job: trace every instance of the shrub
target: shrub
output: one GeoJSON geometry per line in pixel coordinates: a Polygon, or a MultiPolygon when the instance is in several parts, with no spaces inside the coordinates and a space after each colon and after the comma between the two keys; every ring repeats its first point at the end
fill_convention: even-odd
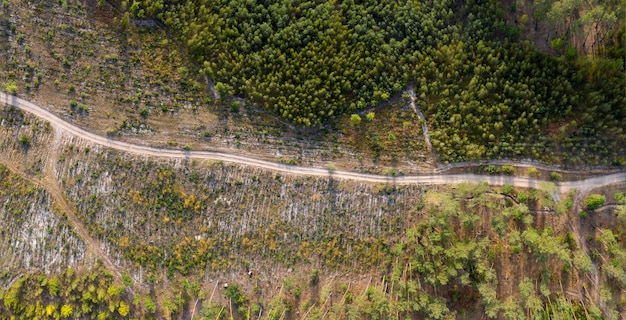
{"type": "Polygon", "coordinates": [[[228,297],[232,302],[233,303],[239,306],[243,305],[244,304],[248,301],[248,298],[244,295],[242,291],[237,284],[231,284],[226,288],[225,293],[226,297],[228,297]]]}
{"type": "Polygon", "coordinates": [[[499,169],[494,165],[489,165],[482,168],[483,170],[484,171],[491,174],[494,174],[499,172],[499,169]]]}
{"type": "Polygon", "coordinates": [[[61,316],[65,318],[66,318],[70,317],[73,313],[73,309],[71,305],[66,304],[62,306],[61,311],[61,316]]]}
{"type": "Polygon", "coordinates": [[[503,165],[501,168],[501,172],[507,175],[512,175],[514,174],[515,168],[513,166],[509,165],[503,165]]]}
{"type": "Polygon", "coordinates": [[[4,86],[6,91],[10,94],[13,95],[16,93],[17,89],[17,83],[16,85],[15,81],[11,80],[4,86]]]}
{"type": "Polygon", "coordinates": [[[238,113],[239,111],[240,106],[239,102],[233,102],[232,104],[231,102],[230,109],[232,113],[238,113]]]}
{"type": "Polygon", "coordinates": [[[517,198],[519,202],[523,203],[527,203],[529,197],[528,193],[524,192],[520,192],[517,198]]]}
{"type": "Polygon", "coordinates": [[[20,135],[19,139],[18,139],[20,143],[24,146],[30,146],[30,139],[27,135],[23,134],[21,135],[20,135]]]}
{"type": "Polygon", "coordinates": [[[600,207],[605,204],[606,199],[604,195],[596,194],[592,194],[587,197],[584,202],[586,207],[589,209],[594,210],[600,207]]]}
{"type": "Polygon", "coordinates": [[[128,305],[125,302],[121,301],[118,310],[119,314],[124,317],[128,315],[130,309],[128,305]]]}
{"type": "Polygon", "coordinates": [[[156,311],[156,305],[154,301],[149,296],[145,296],[143,300],[145,306],[148,312],[153,313],[157,312],[156,311]]]}
{"type": "Polygon", "coordinates": [[[561,174],[560,174],[556,172],[551,172],[550,175],[550,179],[554,181],[560,181],[562,178],[561,174]]]}
{"type": "Polygon", "coordinates": [[[354,125],[356,126],[360,124],[362,119],[361,118],[358,114],[352,114],[350,119],[353,124],[354,125]]]}
{"type": "Polygon", "coordinates": [[[613,197],[617,204],[626,204],[626,197],[624,193],[619,191],[618,191],[614,193],[613,197]]]}
{"type": "Polygon", "coordinates": [[[502,188],[502,193],[508,195],[510,195],[513,191],[513,186],[509,185],[504,185],[502,188]]]}

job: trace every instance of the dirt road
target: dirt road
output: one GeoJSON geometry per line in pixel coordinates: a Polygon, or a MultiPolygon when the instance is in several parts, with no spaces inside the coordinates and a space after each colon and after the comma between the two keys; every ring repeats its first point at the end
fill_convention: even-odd
{"type": "MultiPolygon", "coordinates": [[[[414,184],[421,184],[430,185],[469,182],[475,183],[484,182],[494,186],[511,185],[516,187],[533,188],[540,188],[542,183],[549,182],[527,177],[466,174],[442,174],[422,175],[392,176],[369,174],[340,170],[332,170],[324,168],[296,166],[272,162],[239,155],[213,151],[199,151],[150,147],[118,141],[112,138],[98,135],[78,127],[65,121],[44,108],[33,103],[15,96],[0,92],[0,103],[4,103],[31,113],[48,121],[55,129],[65,131],[93,143],[131,153],[147,156],[170,158],[204,159],[230,162],[289,174],[315,176],[374,183],[389,183],[401,185],[414,184]]],[[[575,188],[583,194],[595,188],[613,184],[626,182],[626,172],[622,172],[575,181],[567,181],[555,183],[561,193],[566,192],[575,188]]]]}

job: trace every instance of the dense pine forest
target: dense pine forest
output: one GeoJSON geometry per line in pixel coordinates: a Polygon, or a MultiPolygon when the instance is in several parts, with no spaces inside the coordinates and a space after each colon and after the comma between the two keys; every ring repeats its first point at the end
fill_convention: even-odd
{"type": "Polygon", "coordinates": [[[532,3],[489,0],[446,1],[186,1],[137,0],[120,2],[121,8],[129,13],[124,19],[157,18],[182,39],[193,58],[216,83],[216,88],[221,94],[244,97],[301,126],[318,126],[342,114],[358,112],[383,102],[413,85],[433,131],[433,145],[444,161],[529,155],[534,157],[556,149],[591,154],[623,163],[625,159],[614,154],[626,140],[623,122],[626,117],[624,61],[623,1],[536,1],[532,3]],[[527,35],[537,31],[539,26],[548,33],[551,55],[539,52],[527,35]],[[580,38],[589,40],[581,45],[580,38]]]}

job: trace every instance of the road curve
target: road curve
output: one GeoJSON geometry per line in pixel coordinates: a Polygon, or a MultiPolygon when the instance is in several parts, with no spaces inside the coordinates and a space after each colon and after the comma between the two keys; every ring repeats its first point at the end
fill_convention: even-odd
{"type": "MultiPolygon", "coordinates": [[[[395,176],[368,174],[341,170],[331,170],[323,168],[297,166],[278,163],[228,153],[212,151],[192,151],[151,147],[133,144],[115,140],[109,137],[101,136],[85,130],[65,121],[44,108],[28,101],[0,91],[0,102],[29,112],[48,121],[55,129],[64,131],[96,144],[130,153],[147,156],[170,158],[204,159],[222,161],[260,168],[288,174],[324,177],[374,183],[387,183],[400,185],[419,184],[431,185],[470,182],[474,183],[483,182],[496,186],[509,185],[525,188],[540,188],[546,181],[525,177],[467,174],[441,174],[395,176]]],[[[575,189],[585,193],[596,188],[613,184],[626,182],[626,172],[612,174],[594,177],[582,180],[558,182],[556,185],[562,193],[575,189]]]]}

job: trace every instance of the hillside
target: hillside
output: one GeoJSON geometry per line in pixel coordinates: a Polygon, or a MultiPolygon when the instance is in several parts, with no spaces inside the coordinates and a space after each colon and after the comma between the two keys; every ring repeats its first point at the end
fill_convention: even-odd
{"type": "Polygon", "coordinates": [[[291,5],[250,4],[250,9],[226,2],[202,7],[201,1],[60,1],[36,0],[29,7],[18,1],[6,1],[1,10],[1,46],[8,57],[0,68],[0,84],[45,105],[58,114],[98,132],[153,145],[219,149],[248,154],[286,163],[319,164],[330,161],[349,169],[357,162],[364,171],[381,171],[381,166],[392,166],[407,172],[430,170],[439,163],[500,158],[517,159],[532,158],[546,163],[570,165],[622,165],[625,159],[624,120],[624,68],[621,50],[622,7],[612,2],[603,7],[615,23],[602,23],[603,41],[595,46],[594,57],[550,48],[547,55],[523,40],[544,27],[554,31],[550,39],[567,33],[547,20],[534,29],[522,23],[533,7],[489,1],[481,3],[468,2],[458,8],[450,2],[398,5],[389,0],[376,6],[343,4],[333,7],[328,4],[307,1],[291,5]],[[409,90],[416,92],[416,105],[423,113],[421,120],[409,106],[409,90]],[[261,30],[269,32],[263,46],[252,45],[261,30]],[[331,20],[324,17],[335,11],[337,29],[343,36],[334,35],[331,20]],[[268,12],[275,12],[265,27],[259,19],[268,12]],[[422,122],[430,132],[429,142],[424,141],[422,122]],[[282,58],[276,51],[297,57],[282,58]],[[308,25],[312,30],[297,31],[308,25]],[[344,75],[330,69],[339,68],[344,75]],[[297,41],[289,37],[304,37],[297,41]]]}
{"type": "Polygon", "coordinates": [[[621,124],[626,117],[623,41],[624,2],[612,1],[603,4],[578,1],[516,1],[508,5],[501,1],[446,1],[400,2],[394,0],[360,3],[352,1],[245,2],[235,1],[181,1],[143,0],[120,2],[119,8],[137,18],[156,17],[187,44],[190,55],[216,83],[215,87],[221,96],[234,95],[243,97],[298,125],[317,126],[343,114],[357,113],[377,105],[413,86],[430,128],[432,144],[440,160],[446,162],[525,155],[551,162],[600,163],[609,159],[609,163],[623,163],[626,134],[621,124]],[[523,31],[531,33],[529,14],[512,23],[506,20],[515,15],[518,3],[534,13],[535,33],[541,21],[548,25],[550,44],[559,57],[544,54],[520,38],[523,31]],[[594,34],[590,45],[597,58],[578,57],[574,41],[590,33],[594,34]]]}
{"type": "MultiPolygon", "coordinates": [[[[545,314],[557,317],[617,317],[624,312],[623,279],[626,263],[624,253],[624,184],[594,190],[594,197],[572,192],[560,196],[552,183],[543,183],[539,189],[516,189],[509,186],[491,187],[486,184],[461,184],[448,187],[357,183],[331,178],[295,177],[228,163],[162,159],[128,155],[80,140],[8,106],[2,112],[2,162],[12,166],[2,166],[4,215],[23,213],[22,203],[33,203],[29,213],[35,223],[29,230],[49,230],[41,235],[19,234],[20,219],[8,219],[3,231],[9,239],[28,239],[32,249],[46,245],[46,255],[61,249],[59,267],[40,267],[46,256],[30,258],[27,269],[14,262],[3,274],[3,314],[31,317],[45,313],[78,317],[117,316],[190,318],[192,314],[209,318],[246,318],[258,314],[262,318],[318,318],[327,313],[339,318],[462,317],[469,315],[510,318],[545,314]],[[65,234],[69,227],[81,236],[82,243],[65,234]],[[20,195],[21,203],[10,201],[20,195]]],[[[13,261],[19,241],[6,243],[2,261],[13,261]]]]}
{"type": "Polygon", "coordinates": [[[59,0],[5,0],[0,3],[0,219],[0,319],[621,319],[626,317],[626,131],[626,103],[623,50],[623,1],[373,1],[351,1],[59,0]]]}

